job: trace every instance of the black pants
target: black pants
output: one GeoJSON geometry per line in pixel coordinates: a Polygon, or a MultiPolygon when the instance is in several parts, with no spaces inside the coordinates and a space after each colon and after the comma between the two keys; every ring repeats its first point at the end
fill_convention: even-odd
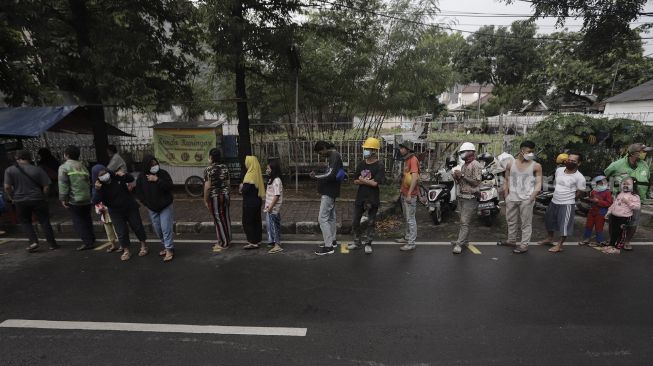
{"type": "Polygon", "coordinates": [[[49,209],[47,201],[28,201],[24,202],[16,202],[15,204],[17,217],[24,234],[27,236],[31,243],[38,243],[38,238],[33,225],[32,224],[32,215],[35,215],[40,223],[47,241],[51,246],[55,246],[56,242],[51,224],[49,218],[49,209]]]}
{"type": "Polygon", "coordinates": [[[86,205],[70,205],[69,210],[71,214],[74,229],[79,234],[84,246],[90,247],[94,245],[96,239],[93,228],[93,223],[91,215],[91,210],[92,204],[86,205]]]}
{"type": "Polygon", "coordinates": [[[622,249],[625,243],[626,230],[625,226],[629,223],[630,217],[618,217],[610,214],[609,221],[610,246],[614,246],[619,249],[622,249]]]}
{"type": "Polygon", "coordinates": [[[146,234],[138,208],[137,206],[127,210],[113,210],[109,208],[109,213],[121,247],[126,248],[130,247],[129,231],[128,224],[140,242],[146,242],[146,234]]]}
{"type": "Polygon", "coordinates": [[[262,227],[261,208],[261,204],[257,207],[247,207],[243,206],[243,212],[242,221],[243,229],[246,235],[247,241],[250,243],[257,244],[262,241],[262,227]]]}
{"type": "Polygon", "coordinates": [[[362,230],[360,221],[364,212],[367,211],[368,220],[366,224],[367,225],[366,232],[366,244],[371,245],[375,234],[376,218],[379,207],[378,205],[370,202],[354,202],[354,211],[353,216],[352,229],[354,236],[354,242],[360,245],[361,241],[362,230]]]}

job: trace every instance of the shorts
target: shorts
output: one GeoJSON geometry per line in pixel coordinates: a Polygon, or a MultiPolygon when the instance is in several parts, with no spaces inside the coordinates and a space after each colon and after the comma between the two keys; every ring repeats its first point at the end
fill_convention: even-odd
{"type": "Polygon", "coordinates": [[[633,213],[629,221],[626,225],[628,227],[638,227],[639,225],[641,213],[641,210],[633,210],[633,213]]]}
{"type": "Polygon", "coordinates": [[[575,204],[565,204],[561,205],[551,202],[547,208],[545,215],[545,223],[547,231],[559,232],[561,236],[567,237],[573,235],[574,230],[575,204]]]}

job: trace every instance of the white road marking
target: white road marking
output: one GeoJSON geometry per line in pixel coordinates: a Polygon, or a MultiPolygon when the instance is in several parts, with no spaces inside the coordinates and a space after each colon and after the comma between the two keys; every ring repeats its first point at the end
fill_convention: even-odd
{"type": "MultiPolygon", "coordinates": [[[[177,243],[202,244],[214,244],[216,240],[198,239],[188,239],[176,238],[173,240],[177,243]]],[[[303,245],[318,245],[323,244],[323,241],[317,240],[297,240],[293,241],[282,241],[282,244],[303,245]]],[[[450,246],[452,242],[448,241],[444,242],[436,241],[416,241],[416,245],[433,246],[450,246]]],[[[473,241],[472,243],[477,246],[497,246],[497,241],[487,242],[477,242],[473,241]]],[[[392,241],[374,241],[373,245],[402,245],[392,241]]],[[[643,241],[641,242],[632,242],[631,245],[638,246],[653,246],[653,242],[647,241],[643,241]]],[[[68,238],[56,238],[57,242],[80,242],[80,239],[68,238]]],[[[19,238],[4,238],[8,241],[27,241],[27,239],[19,238]]],[[[568,248],[571,247],[578,246],[576,242],[570,242],[564,245],[568,248]]],[[[232,243],[237,244],[246,244],[246,240],[233,240],[232,243]]],[[[156,239],[148,239],[147,243],[160,243],[160,240],[156,239]]],[[[532,242],[531,246],[534,247],[539,246],[538,244],[532,242]]],[[[97,239],[100,241],[107,240],[105,239],[97,239]]]]}
{"type": "Polygon", "coordinates": [[[72,330],[113,331],[142,332],[171,333],[214,334],[233,335],[285,336],[304,337],[307,333],[307,328],[263,327],[220,326],[212,325],[157,324],[137,323],[101,322],[52,321],[40,320],[8,319],[0,324],[0,328],[20,328],[43,329],[72,330]]]}

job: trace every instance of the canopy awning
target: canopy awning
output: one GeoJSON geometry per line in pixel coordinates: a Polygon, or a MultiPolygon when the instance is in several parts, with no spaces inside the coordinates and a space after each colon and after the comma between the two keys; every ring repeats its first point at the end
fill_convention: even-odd
{"type": "MultiPolygon", "coordinates": [[[[88,109],[92,107],[86,107],[75,105],[69,106],[29,107],[4,108],[0,108],[0,136],[5,137],[39,137],[45,132],[56,132],[76,134],[93,134],[92,121],[92,114],[88,109]]],[[[106,126],[108,135],[133,137],[133,136],[103,121],[106,126]]]]}

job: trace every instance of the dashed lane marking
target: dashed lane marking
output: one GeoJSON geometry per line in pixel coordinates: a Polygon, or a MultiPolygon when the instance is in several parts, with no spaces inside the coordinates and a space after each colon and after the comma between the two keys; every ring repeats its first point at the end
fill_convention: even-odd
{"type": "Polygon", "coordinates": [[[10,319],[0,323],[0,328],[20,328],[43,329],[72,330],[111,331],[142,332],[167,333],[219,334],[230,335],[286,336],[303,337],[307,335],[307,328],[269,327],[234,326],[202,325],[166,324],[134,323],[102,322],[51,321],[45,320],[34,320],[10,319]]]}
{"type": "MultiPolygon", "coordinates": [[[[200,244],[215,244],[215,240],[201,239],[188,239],[176,238],[175,242],[179,243],[200,244]]],[[[319,245],[324,243],[320,240],[295,240],[293,241],[283,241],[282,244],[305,245],[319,245]]],[[[450,241],[443,242],[431,241],[418,241],[414,244],[418,246],[452,246],[450,241]]],[[[497,246],[496,241],[490,242],[474,242],[474,246],[497,246]]],[[[653,246],[653,242],[649,241],[643,241],[641,242],[632,242],[631,245],[638,246],[653,246]]],[[[375,241],[373,245],[400,245],[393,241],[375,241]]],[[[68,238],[58,238],[57,242],[80,242],[80,239],[68,238]]],[[[18,238],[5,238],[5,241],[20,241],[24,242],[28,239],[18,238]]],[[[233,240],[232,243],[237,244],[246,244],[246,240],[233,240]]],[[[148,239],[147,243],[160,243],[160,240],[156,239],[148,239]]],[[[537,244],[533,243],[533,247],[538,246],[537,244]]],[[[569,244],[570,248],[573,245],[569,244]]]]}
{"type": "Polygon", "coordinates": [[[468,246],[467,246],[470,251],[475,254],[478,255],[482,254],[480,250],[473,245],[472,244],[468,244],[468,246]]]}

